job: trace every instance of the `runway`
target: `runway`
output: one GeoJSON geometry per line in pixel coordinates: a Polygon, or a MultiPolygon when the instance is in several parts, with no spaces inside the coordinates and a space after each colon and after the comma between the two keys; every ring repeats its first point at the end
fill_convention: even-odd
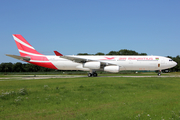
{"type": "MultiPolygon", "coordinates": [[[[11,81],[18,80],[31,80],[44,79],[59,78],[83,78],[81,77],[87,78],[87,76],[85,75],[19,75],[21,76],[17,75],[12,75],[9,77],[10,76],[6,77],[2,77],[1,76],[0,81],[9,81],[13,80],[11,81]]],[[[170,77],[168,78],[175,77],[180,77],[180,75],[163,75],[159,76],[155,75],[147,75],[149,76],[141,75],[136,76],[122,75],[124,76],[120,75],[122,76],[97,76],[100,77],[109,77],[107,78],[112,77],[118,77],[116,78],[121,77],[123,78],[124,77],[128,78],[126,77],[135,78],[149,78],[153,77],[162,78],[166,78],[170,77]]]]}

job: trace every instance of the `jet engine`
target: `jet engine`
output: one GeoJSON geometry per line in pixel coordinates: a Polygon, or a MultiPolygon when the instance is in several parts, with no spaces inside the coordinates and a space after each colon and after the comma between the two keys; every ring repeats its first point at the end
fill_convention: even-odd
{"type": "Polygon", "coordinates": [[[105,68],[104,66],[104,71],[109,72],[111,72],[116,73],[120,71],[120,67],[118,66],[106,66],[105,68]]]}
{"type": "Polygon", "coordinates": [[[94,69],[100,69],[101,63],[99,62],[87,62],[83,64],[84,69],[85,68],[94,69]]]}

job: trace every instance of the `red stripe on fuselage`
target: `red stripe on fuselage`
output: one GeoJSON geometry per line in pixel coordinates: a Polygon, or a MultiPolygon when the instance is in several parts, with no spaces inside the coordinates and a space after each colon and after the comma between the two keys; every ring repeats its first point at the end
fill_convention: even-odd
{"type": "Polygon", "coordinates": [[[30,56],[31,59],[29,63],[33,64],[44,67],[52,69],[57,69],[49,60],[46,56],[30,56]],[[32,61],[33,61],[33,62],[32,63],[32,61]],[[38,61],[38,62],[37,63],[37,61],[38,61]]]}
{"type": "Polygon", "coordinates": [[[47,57],[45,56],[30,56],[31,60],[46,61],[49,61],[47,57]]]}
{"type": "Polygon", "coordinates": [[[29,63],[43,67],[49,68],[52,69],[58,69],[50,62],[45,62],[47,63],[39,62],[29,62],[29,63]]]}

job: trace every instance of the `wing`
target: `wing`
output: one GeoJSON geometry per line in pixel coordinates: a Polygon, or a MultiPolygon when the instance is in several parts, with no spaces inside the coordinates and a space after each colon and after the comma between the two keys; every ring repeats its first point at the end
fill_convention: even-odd
{"type": "Polygon", "coordinates": [[[85,58],[81,58],[77,56],[59,56],[62,58],[66,59],[79,63],[93,62],[100,62],[101,64],[101,65],[105,66],[112,65],[116,65],[117,67],[117,64],[109,63],[110,62],[105,62],[98,60],[89,59],[85,58]]]}

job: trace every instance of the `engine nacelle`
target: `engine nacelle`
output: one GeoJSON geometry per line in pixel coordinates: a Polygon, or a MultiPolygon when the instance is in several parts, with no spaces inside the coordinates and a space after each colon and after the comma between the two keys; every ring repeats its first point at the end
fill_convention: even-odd
{"type": "Polygon", "coordinates": [[[87,62],[83,64],[84,69],[85,68],[94,69],[100,69],[100,67],[101,63],[99,62],[87,62]]]}
{"type": "Polygon", "coordinates": [[[118,66],[106,66],[105,68],[104,66],[104,71],[116,73],[120,71],[120,67],[118,66]]]}

